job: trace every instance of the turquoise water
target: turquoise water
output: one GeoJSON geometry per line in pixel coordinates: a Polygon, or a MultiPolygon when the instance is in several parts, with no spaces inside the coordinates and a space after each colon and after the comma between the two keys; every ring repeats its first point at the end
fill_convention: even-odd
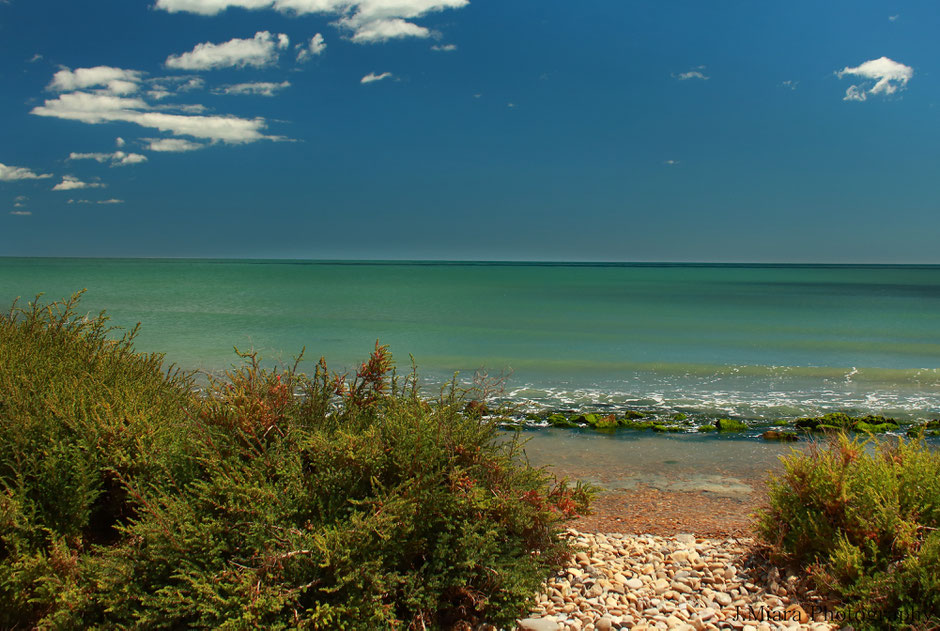
{"type": "Polygon", "coordinates": [[[842,409],[922,418],[940,413],[940,266],[763,266],[345,263],[289,261],[58,259],[0,259],[0,304],[44,292],[47,298],[60,298],[87,287],[81,310],[108,310],[117,325],[143,324],[138,349],[165,352],[168,360],[188,369],[220,371],[236,361],[232,347],[257,349],[267,358],[288,360],[305,345],[310,360],[324,355],[333,369],[352,367],[365,358],[377,339],[389,345],[403,366],[413,354],[424,377],[437,382],[460,370],[465,376],[484,365],[491,373],[509,369],[508,396],[530,407],[630,406],[661,410],[767,418],[842,409]]]}

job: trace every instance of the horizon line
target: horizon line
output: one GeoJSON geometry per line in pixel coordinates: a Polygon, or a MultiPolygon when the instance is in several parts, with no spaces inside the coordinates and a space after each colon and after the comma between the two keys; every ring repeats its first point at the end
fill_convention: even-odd
{"type": "Polygon", "coordinates": [[[257,263],[294,264],[375,265],[390,265],[517,266],[543,266],[654,267],[863,267],[940,267],[940,263],[824,262],[768,262],[746,261],[654,261],[550,260],[430,259],[353,259],[258,257],[204,257],[182,256],[22,256],[0,255],[0,260],[9,259],[75,260],[156,261],[250,262],[257,263]]]}

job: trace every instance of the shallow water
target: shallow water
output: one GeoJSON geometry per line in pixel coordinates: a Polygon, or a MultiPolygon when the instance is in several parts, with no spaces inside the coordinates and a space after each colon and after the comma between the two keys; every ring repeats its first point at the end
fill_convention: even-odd
{"type": "Polygon", "coordinates": [[[809,443],[804,441],[796,444],[763,441],[757,434],[736,437],[707,435],[671,435],[625,431],[607,433],[585,430],[547,428],[522,432],[520,438],[525,441],[524,450],[530,462],[537,466],[548,466],[559,475],[595,484],[606,490],[631,490],[641,484],[665,491],[705,492],[727,497],[746,498],[772,472],[779,473],[782,469],[780,458],[796,450],[806,449],[809,443]]]}

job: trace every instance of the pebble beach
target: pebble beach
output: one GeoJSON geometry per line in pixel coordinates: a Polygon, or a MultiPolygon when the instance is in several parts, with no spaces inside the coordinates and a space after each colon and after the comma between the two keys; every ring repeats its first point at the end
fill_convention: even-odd
{"type": "Polygon", "coordinates": [[[812,592],[800,592],[799,578],[763,564],[755,553],[755,542],[748,538],[705,538],[687,534],[668,536],[588,533],[570,529],[566,532],[577,550],[568,567],[547,582],[529,615],[518,623],[519,631],[592,631],[659,629],[681,630],[732,629],[748,631],[767,631],[775,629],[809,629],[816,631],[840,628],[832,622],[831,609],[812,592]]]}

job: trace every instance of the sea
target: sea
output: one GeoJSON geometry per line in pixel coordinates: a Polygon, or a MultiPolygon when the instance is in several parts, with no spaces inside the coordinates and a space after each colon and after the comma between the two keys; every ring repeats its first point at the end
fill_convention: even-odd
{"type": "Polygon", "coordinates": [[[256,351],[269,363],[289,363],[304,348],[308,368],[323,355],[333,370],[352,371],[378,343],[389,345],[400,369],[410,370],[412,357],[429,390],[455,376],[465,383],[478,371],[505,378],[503,396],[524,411],[637,409],[656,413],[769,420],[838,411],[879,414],[910,420],[940,416],[940,266],[675,264],[250,260],[0,258],[0,303],[59,300],[85,289],[79,305],[81,313],[107,312],[115,326],[129,328],[140,322],[138,350],[165,353],[166,361],[188,370],[219,373],[239,362],[234,349],[256,351]]]}
{"type": "Polygon", "coordinates": [[[644,486],[669,491],[722,495],[750,507],[767,472],[779,472],[791,445],[760,440],[760,432],[802,416],[838,411],[889,416],[908,423],[940,417],[940,266],[647,264],[366,261],[0,258],[0,304],[59,301],[83,290],[78,313],[92,315],[105,311],[114,325],[128,330],[140,322],[137,350],[165,353],[165,362],[197,373],[197,381],[238,365],[237,351],[257,351],[269,366],[288,365],[303,350],[307,370],[323,355],[332,371],[354,371],[378,343],[389,345],[400,371],[410,371],[413,359],[428,396],[453,379],[468,386],[478,371],[503,380],[500,402],[511,406],[517,415],[553,411],[615,413],[630,409],[667,419],[678,413],[688,415],[688,431],[674,434],[539,427],[535,420],[505,436],[525,435],[523,452],[530,463],[613,492],[644,486]],[[749,423],[751,431],[733,435],[701,434],[695,427],[729,417],[749,423]]]}

